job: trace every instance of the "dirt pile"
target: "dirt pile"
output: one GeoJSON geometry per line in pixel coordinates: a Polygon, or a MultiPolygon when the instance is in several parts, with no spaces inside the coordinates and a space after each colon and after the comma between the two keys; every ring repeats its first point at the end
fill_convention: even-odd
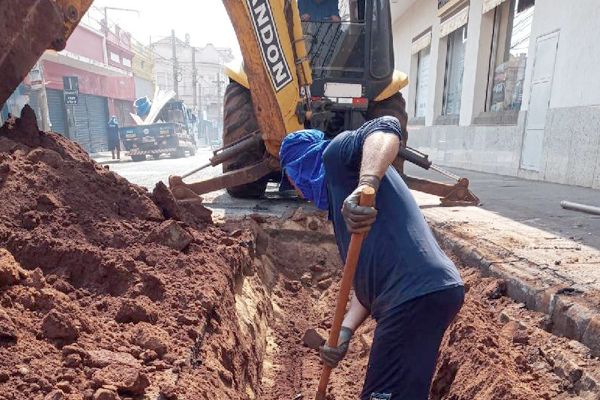
{"type": "Polygon", "coordinates": [[[253,343],[239,339],[235,315],[234,280],[251,266],[249,239],[240,231],[230,235],[208,222],[210,213],[201,206],[177,207],[163,185],[152,195],[92,161],[79,146],[56,134],[38,132],[31,110],[25,109],[21,120],[0,130],[0,262],[0,399],[79,399],[158,398],[160,392],[167,399],[185,398],[202,399],[217,393],[232,399],[245,398],[245,386],[258,386],[258,371],[246,368],[247,364],[260,365],[260,360],[253,343]],[[195,377],[197,384],[185,387],[180,384],[180,376],[187,368],[195,377]],[[204,367],[209,359],[210,368],[204,367]]]}

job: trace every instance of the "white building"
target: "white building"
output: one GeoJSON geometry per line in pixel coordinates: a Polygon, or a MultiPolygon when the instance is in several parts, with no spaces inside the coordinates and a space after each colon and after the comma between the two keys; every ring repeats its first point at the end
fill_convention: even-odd
{"type": "MultiPolygon", "coordinates": [[[[151,45],[155,58],[155,64],[154,68],[157,85],[164,90],[175,90],[181,100],[184,100],[187,106],[195,110],[200,119],[208,120],[219,132],[221,128],[222,110],[224,93],[228,82],[224,73],[224,65],[234,59],[230,48],[218,48],[211,44],[201,47],[193,47],[190,43],[190,38],[187,34],[185,41],[176,38],[168,37],[155,42],[151,45]],[[175,60],[177,64],[177,89],[173,80],[174,71],[173,64],[175,60]],[[194,79],[194,64],[195,60],[196,78],[194,79]],[[173,42],[175,42],[175,56],[173,52],[173,42]],[[194,89],[194,80],[196,84],[194,89]]],[[[211,132],[214,137],[221,137],[217,132],[211,132]]]]}
{"type": "Polygon", "coordinates": [[[532,179],[600,188],[600,76],[597,72],[600,64],[600,25],[600,6],[597,0],[392,0],[396,68],[408,73],[411,79],[409,86],[403,90],[410,119],[409,144],[431,154],[432,159],[444,165],[532,179]]]}

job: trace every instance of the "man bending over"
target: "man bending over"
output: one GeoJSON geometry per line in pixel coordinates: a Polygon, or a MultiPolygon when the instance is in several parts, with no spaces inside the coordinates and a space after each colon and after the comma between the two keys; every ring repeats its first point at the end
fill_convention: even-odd
{"type": "Polygon", "coordinates": [[[280,159],[285,178],[289,179],[305,198],[315,203],[317,207],[329,210],[329,217],[333,224],[337,243],[342,259],[346,258],[351,233],[369,232],[363,244],[354,282],[354,291],[349,310],[344,319],[337,348],[322,347],[320,353],[324,364],[334,367],[344,358],[354,333],[370,314],[377,322],[367,371],[360,400],[427,400],[440,344],[445,331],[461,308],[464,297],[463,283],[455,266],[440,248],[404,181],[391,165],[398,153],[403,133],[398,119],[391,117],[381,117],[368,122],[357,130],[344,132],[330,141],[325,139],[322,131],[304,130],[288,135],[281,144],[280,159]],[[372,208],[358,205],[361,188],[369,186],[376,190],[376,206],[372,208]]]}

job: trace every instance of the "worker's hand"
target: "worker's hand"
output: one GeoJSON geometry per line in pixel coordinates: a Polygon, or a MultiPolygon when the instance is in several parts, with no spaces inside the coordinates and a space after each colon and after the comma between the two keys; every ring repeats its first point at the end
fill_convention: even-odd
{"type": "Polygon", "coordinates": [[[301,16],[301,20],[305,22],[308,21],[310,21],[311,18],[310,15],[306,13],[301,16]]]}
{"type": "Polygon", "coordinates": [[[334,15],[330,17],[330,21],[335,22],[340,22],[341,20],[340,16],[334,15]]]}
{"type": "Polygon", "coordinates": [[[369,186],[373,188],[377,191],[379,184],[379,178],[372,176],[365,177],[362,177],[358,187],[348,196],[344,202],[342,209],[342,214],[344,218],[347,228],[350,233],[365,233],[369,231],[377,216],[377,210],[373,207],[365,207],[359,205],[360,197],[362,190],[365,186],[369,186]]]}
{"type": "Polygon", "coordinates": [[[325,344],[320,347],[320,357],[324,364],[331,368],[335,368],[338,364],[346,355],[348,351],[350,341],[353,335],[353,332],[350,328],[342,326],[339,337],[338,342],[338,346],[334,348],[330,347],[325,344]]]}

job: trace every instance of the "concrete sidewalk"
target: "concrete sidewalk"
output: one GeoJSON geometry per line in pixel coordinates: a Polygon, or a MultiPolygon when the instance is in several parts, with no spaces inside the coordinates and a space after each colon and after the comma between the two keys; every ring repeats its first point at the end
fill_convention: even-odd
{"type": "MultiPolygon", "coordinates": [[[[529,226],[538,228],[562,237],[568,238],[600,250],[600,216],[596,216],[562,209],[560,205],[561,200],[565,200],[597,206],[600,206],[600,190],[581,187],[526,180],[518,178],[457,169],[451,169],[455,174],[470,179],[472,191],[479,197],[482,202],[481,208],[529,226]]],[[[407,163],[407,171],[409,175],[430,179],[447,182],[440,174],[423,170],[407,163]]]]}
{"type": "MultiPolygon", "coordinates": [[[[597,205],[600,200],[599,192],[591,189],[558,185],[487,174],[453,170],[453,172],[471,179],[473,190],[483,202],[483,207],[439,207],[439,198],[415,192],[415,196],[432,228],[443,244],[458,255],[463,261],[479,267],[489,274],[505,279],[509,296],[525,304],[530,309],[545,313],[548,317],[546,328],[557,334],[577,340],[588,346],[596,356],[600,354],[600,217],[563,210],[559,204],[562,199],[597,205]]],[[[432,175],[420,173],[411,168],[408,174],[431,178],[432,175]]]]}
{"type": "Polygon", "coordinates": [[[121,159],[117,160],[112,159],[112,155],[110,151],[105,151],[103,152],[91,153],[90,156],[93,160],[101,164],[109,164],[127,162],[133,162],[129,156],[126,156],[123,150],[120,155],[121,159]]]}

